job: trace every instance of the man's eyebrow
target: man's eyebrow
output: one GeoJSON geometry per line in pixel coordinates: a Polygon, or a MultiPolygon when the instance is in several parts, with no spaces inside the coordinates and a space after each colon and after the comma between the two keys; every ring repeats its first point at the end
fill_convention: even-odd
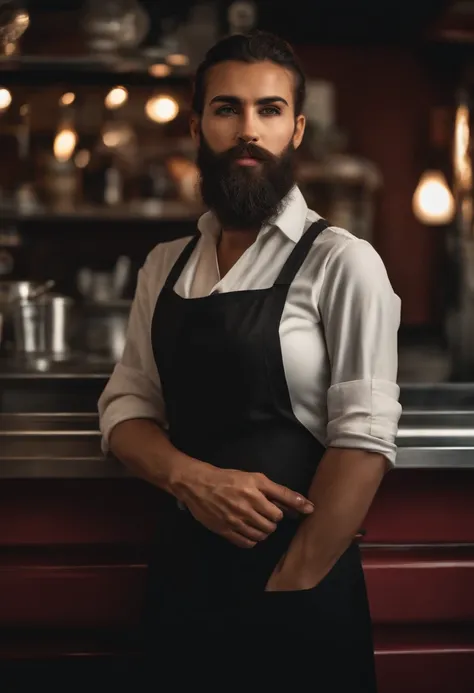
{"type": "MultiPolygon", "coordinates": [[[[211,105],[215,103],[226,103],[234,105],[241,105],[243,100],[236,96],[221,94],[223,95],[218,95],[212,98],[210,102],[211,105]]],[[[268,105],[272,103],[279,102],[283,103],[288,106],[288,102],[281,96],[270,96],[268,97],[264,97],[256,100],[256,105],[268,105]]]]}

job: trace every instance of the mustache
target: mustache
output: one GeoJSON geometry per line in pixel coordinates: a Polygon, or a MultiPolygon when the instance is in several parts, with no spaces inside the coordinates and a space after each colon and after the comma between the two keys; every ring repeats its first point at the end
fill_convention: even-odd
{"type": "Polygon", "coordinates": [[[250,158],[264,162],[274,162],[278,158],[276,157],[266,150],[253,143],[242,142],[225,152],[224,158],[229,161],[234,161],[241,158],[250,158]]]}

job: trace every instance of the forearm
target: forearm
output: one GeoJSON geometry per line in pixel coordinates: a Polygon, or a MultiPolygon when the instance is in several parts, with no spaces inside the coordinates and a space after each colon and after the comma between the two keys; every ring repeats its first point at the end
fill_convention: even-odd
{"type": "Polygon", "coordinates": [[[354,449],[329,448],[323,458],[314,477],[308,496],[314,504],[314,511],[301,525],[289,549],[285,562],[296,563],[314,584],[324,577],[349,545],[363,522],[385,473],[386,461],[382,455],[354,449]]]}
{"type": "Polygon", "coordinates": [[[154,421],[147,419],[131,419],[120,423],[114,427],[110,435],[109,446],[113,454],[129,468],[132,473],[159,488],[176,496],[182,478],[195,460],[181,452],[171,443],[164,432],[154,421]]]}

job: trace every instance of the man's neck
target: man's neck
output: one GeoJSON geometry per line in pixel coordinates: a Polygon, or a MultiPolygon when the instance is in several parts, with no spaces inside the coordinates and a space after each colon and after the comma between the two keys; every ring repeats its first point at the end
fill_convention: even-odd
{"type": "Polygon", "coordinates": [[[259,233],[259,230],[233,229],[228,229],[222,228],[219,236],[218,243],[218,247],[225,252],[236,253],[242,253],[254,243],[259,233]]]}
{"type": "Polygon", "coordinates": [[[233,266],[251,245],[255,242],[259,232],[254,230],[228,230],[222,229],[217,244],[216,252],[221,280],[233,266]]]}

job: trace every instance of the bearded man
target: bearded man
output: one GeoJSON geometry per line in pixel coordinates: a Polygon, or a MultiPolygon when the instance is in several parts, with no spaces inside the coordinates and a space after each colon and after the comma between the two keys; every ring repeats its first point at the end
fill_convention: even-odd
{"type": "Polygon", "coordinates": [[[393,292],[382,260],[370,244],[333,225],[308,208],[295,180],[294,157],[303,137],[305,80],[291,47],[275,35],[261,32],[227,37],[211,48],[196,74],[191,133],[196,144],[202,198],[209,210],[199,219],[196,235],[156,245],[140,270],[125,350],[98,402],[104,446],[136,474],[164,492],[162,514],[150,570],[145,613],[147,650],[156,672],[171,671],[175,682],[208,683],[223,667],[230,679],[217,678],[222,691],[231,690],[233,676],[248,671],[245,689],[271,691],[286,679],[321,692],[373,693],[375,680],[370,614],[356,536],[386,471],[394,465],[400,408],[396,380],[400,300],[393,292]]]}

